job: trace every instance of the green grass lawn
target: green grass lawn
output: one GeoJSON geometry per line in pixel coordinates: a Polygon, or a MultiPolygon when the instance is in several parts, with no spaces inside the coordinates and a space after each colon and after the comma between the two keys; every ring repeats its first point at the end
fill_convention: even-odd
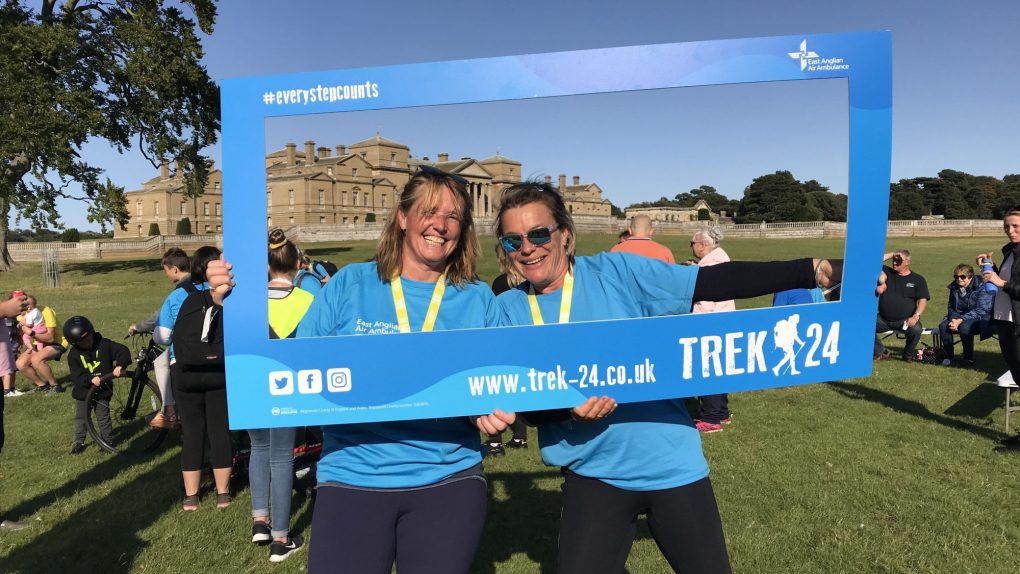
{"type": "MultiPolygon", "coordinates": [[[[978,344],[975,368],[951,368],[886,361],[869,378],[731,395],[734,424],[703,438],[735,573],[1012,572],[1015,568],[1012,554],[1020,539],[1015,523],[1020,497],[1015,487],[1020,458],[992,453],[995,439],[1003,437],[1003,393],[988,380],[1005,370],[994,339],[978,344]]],[[[31,529],[0,533],[0,572],[304,572],[304,552],[278,566],[268,563],[266,548],[251,546],[248,491],[239,492],[231,508],[219,511],[207,495],[197,513],[180,512],[179,439],[175,434],[156,456],[106,455],[91,446],[82,456],[69,456],[73,425],[73,399],[67,393],[53,397],[30,395],[6,401],[7,445],[0,459],[0,515],[29,521],[31,529]]],[[[481,573],[554,573],[559,499],[560,472],[542,465],[535,446],[486,462],[491,494],[489,517],[473,571],[481,573]]],[[[43,289],[39,265],[25,264],[0,277],[3,290],[21,287],[57,310],[60,321],[74,314],[87,314],[105,335],[118,339],[128,326],[156,309],[170,287],[156,260],[64,263],[61,289],[43,289]]],[[[945,312],[946,290],[953,266],[1003,242],[987,239],[907,239],[890,241],[889,248],[911,249],[916,270],[927,277],[933,296],[923,325],[936,326],[945,312]]],[[[723,245],[734,259],[778,259],[809,255],[839,256],[842,240],[732,240],[723,245]]],[[[642,521],[627,569],[633,574],[669,571],[642,521]]],[[[372,242],[313,246],[312,256],[344,263],[370,258],[372,242]]],[[[311,504],[296,499],[291,530],[310,536],[311,504]]],[[[611,247],[613,236],[585,236],[578,242],[581,254],[611,247]]],[[[486,259],[478,273],[487,281],[496,275],[491,238],[482,242],[486,259]]],[[[688,237],[660,237],[680,259],[688,258],[688,237]]],[[[66,377],[66,365],[56,365],[57,377],[66,377]]]]}

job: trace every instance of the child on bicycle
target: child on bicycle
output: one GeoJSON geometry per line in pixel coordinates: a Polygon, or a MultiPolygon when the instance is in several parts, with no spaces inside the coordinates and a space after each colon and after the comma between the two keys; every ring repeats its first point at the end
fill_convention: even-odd
{"type": "MultiPolygon", "coordinates": [[[[121,376],[125,367],[131,364],[130,352],[126,346],[103,338],[94,328],[89,319],[82,316],[73,316],[63,326],[64,337],[69,341],[68,364],[72,385],[72,397],[76,400],[75,433],[71,454],[79,454],[85,450],[86,420],[88,413],[87,396],[92,386],[100,386],[104,375],[121,376]]],[[[112,442],[112,424],[110,418],[110,398],[112,394],[112,381],[98,395],[95,411],[101,434],[104,440],[112,442]]]]}

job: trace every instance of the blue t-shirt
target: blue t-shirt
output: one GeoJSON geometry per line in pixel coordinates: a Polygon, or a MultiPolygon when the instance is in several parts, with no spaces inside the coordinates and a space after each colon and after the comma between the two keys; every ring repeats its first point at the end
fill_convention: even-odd
{"type": "MultiPolygon", "coordinates": [[[[318,469],[319,482],[335,482],[367,488],[410,488],[434,484],[481,463],[479,432],[466,417],[327,426],[323,428],[324,446],[318,469]]],[[[298,328],[297,337],[335,335],[399,333],[390,283],[379,280],[376,263],[347,265],[334,275],[313,302],[298,328]]],[[[469,283],[462,287],[447,284],[434,328],[440,330],[497,326],[499,319],[498,307],[489,287],[483,283],[469,283]]],[[[401,278],[411,330],[420,331],[435,287],[435,282],[419,282],[401,278]]],[[[421,360],[423,357],[409,357],[405,360],[421,360]]]]}
{"type": "MultiPolygon", "coordinates": [[[[539,443],[543,460],[548,465],[563,466],[580,475],[596,479],[625,490],[638,491],[666,489],[690,484],[708,475],[708,466],[702,451],[700,436],[682,400],[664,400],[622,404],[608,417],[593,423],[569,421],[540,425],[539,443]]],[[[574,285],[570,322],[576,322],[682,314],[690,313],[698,267],[673,265],[657,260],[624,253],[603,253],[593,256],[575,258],[574,285]]],[[[506,324],[533,325],[527,294],[523,287],[504,292],[498,298],[506,324]]],[[[551,324],[558,320],[562,291],[536,296],[544,321],[551,324]]]]}
{"type": "Polygon", "coordinates": [[[294,285],[311,294],[316,297],[318,297],[323,288],[322,284],[318,277],[306,270],[302,269],[295,277],[294,282],[293,280],[294,285]]]}
{"type": "Polygon", "coordinates": [[[773,307],[825,302],[823,291],[818,287],[813,289],[793,289],[775,293],[772,305],[773,307]]]}
{"type": "MultiPolygon", "coordinates": [[[[169,345],[169,359],[171,363],[176,362],[172,342],[172,332],[181,306],[189,294],[181,282],[165,299],[160,311],[158,321],[153,333],[153,338],[160,344],[169,345]]],[[[201,291],[208,289],[208,283],[194,283],[196,290],[201,291]]]]}

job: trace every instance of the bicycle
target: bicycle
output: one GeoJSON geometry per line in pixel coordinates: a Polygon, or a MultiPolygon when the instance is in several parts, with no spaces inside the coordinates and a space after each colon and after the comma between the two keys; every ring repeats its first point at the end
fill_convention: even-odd
{"type": "MultiPolygon", "coordinates": [[[[296,434],[295,439],[293,466],[294,477],[293,482],[293,490],[301,495],[314,498],[317,479],[317,464],[321,455],[323,443],[321,427],[301,427],[296,434]]],[[[231,433],[234,450],[232,459],[230,483],[233,491],[240,490],[248,480],[248,465],[250,458],[250,441],[246,431],[236,431],[231,433]]]]}
{"type": "Polygon", "coordinates": [[[86,397],[87,409],[86,427],[89,435],[100,448],[112,454],[119,454],[124,447],[117,448],[116,442],[143,453],[151,453],[161,446],[169,430],[149,427],[146,417],[161,410],[163,405],[161,395],[157,386],[149,377],[154,361],[165,350],[149,338],[147,345],[141,346],[137,342],[133,346],[137,351],[134,370],[125,370],[121,378],[130,378],[130,385],[113,385],[112,374],[104,375],[99,386],[93,386],[86,397]],[[110,401],[110,415],[113,431],[109,440],[102,436],[95,410],[100,394],[105,390],[113,391],[110,401]]]}

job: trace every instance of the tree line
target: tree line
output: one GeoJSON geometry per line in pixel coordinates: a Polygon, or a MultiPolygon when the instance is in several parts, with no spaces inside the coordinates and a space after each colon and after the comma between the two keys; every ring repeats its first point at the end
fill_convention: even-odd
{"type": "Polygon", "coordinates": [[[629,207],[675,207],[690,208],[703,199],[714,213],[726,212],[727,217],[732,217],[736,223],[744,223],[804,221],[846,221],[847,195],[830,193],[829,189],[813,179],[802,183],[788,171],[777,171],[754,179],[744,191],[744,196],[740,200],[729,198],[717,192],[713,186],[705,185],[676,195],[672,200],[664,197],[656,201],[638,203],[629,207]]]}
{"type": "MultiPolygon", "coordinates": [[[[723,211],[737,223],[818,221],[846,222],[848,197],[844,194],[835,194],[815,180],[799,181],[788,171],[778,171],[754,179],[739,200],[726,197],[711,186],[705,185],[677,195],[672,199],[663,197],[656,201],[632,204],[630,208],[651,207],[670,207],[691,208],[703,199],[715,214],[723,211]]],[[[1008,210],[1020,207],[1020,175],[1006,175],[1002,180],[989,176],[977,176],[945,168],[937,176],[905,179],[890,184],[888,220],[914,220],[926,216],[941,216],[947,219],[1000,219],[1008,210]]]]}

